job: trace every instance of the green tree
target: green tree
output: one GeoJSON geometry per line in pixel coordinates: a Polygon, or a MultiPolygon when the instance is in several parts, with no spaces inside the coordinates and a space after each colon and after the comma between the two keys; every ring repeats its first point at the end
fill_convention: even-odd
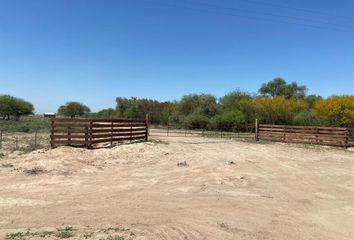
{"type": "Polygon", "coordinates": [[[259,90],[259,93],[263,95],[264,96],[269,96],[274,97],[279,96],[283,96],[288,99],[293,98],[300,99],[304,99],[305,96],[307,91],[307,87],[303,85],[299,85],[295,82],[288,84],[287,83],[284,79],[280,78],[275,78],[275,79],[267,83],[263,84],[259,90]]]}
{"type": "Polygon", "coordinates": [[[117,115],[117,113],[115,109],[111,108],[106,108],[108,109],[104,109],[96,113],[92,114],[93,117],[100,118],[115,118],[117,115]]]}
{"type": "Polygon", "coordinates": [[[231,92],[224,96],[225,97],[220,98],[220,106],[221,112],[238,111],[242,112],[242,113],[244,117],[244,121],[248,124],[254,124],[256,111],[255,110],[254,100],[252,95],[246,92],[245,92],[237,90],[232,92],[231,92]]]}
{"type": "Polygon", "coordinates": [[[312,111],[309,109],[303,109],[294,116],[293,122],[295,125],[308,126],[319,126],[327,124],[325,122],[325,121],[320,119],[317,114],[312,111]]]}
{"type": "Polygon", "coordinates": [[[178,105],[177,112],[178,115],[177,122],[189,128],[205,128],[209,125],[211,117],[215,116],[218,110],[218,105],[215,96],[207,94],[192,94],[183,96],[178,105]]]}
{"type": "Polygon", "coordinates": [[[319,101],[323,100],[323,98],[321,96],[317,95],[310,95],[306,96],[305,100],[308,104],[310,109],[313,108],[315,104],[319,101]]]}
{"type": "Polygon", "coordinates": [[[249,93],[238,90],[235,90],[220,98],[220,106],[222,111],[236,111],[241,109],[242,107],[242,101],[247,100],[251,100],[254,98],[249,93]]]}
{"type": "Polygon", "coordinates": [[[245,118],[244,114],[240,111],[230,111],[214,116],[211,120],[211,124],[210,124],[213,129],[224,131],[229,131],[239,129],[244,126],[245,122],[245,118]]]}
{"type": "Polygon", "coordinates": [[[145,114],[149,114],[151,122],[154,124],[168,123],[169,114],[172,112],[173,103],[169,102],[160,102],[155,100],[149,99],[139,99],[135,97],[128,98],[116,97],[116,110],[119,117],[131,119],[144,119],[145,114]]]}
{"type": "Polygon", "coordinates": [[[12,116],[16,119],[14,120],[19,120],[21,116],[33,114],[34,109],[33,104],[22,99],[18,98],[8,95],[0,95],[0,116],[1,114],[3,120],[9,120],[11,115],[12,116]]]}
{"type": "Polygon", "coordinates": [[[214,116],[217,112],[218,107],[216,99],[216,97],[212,95],[206,94],[193,94],[189,95],[184,95],[179,103],[179,113],[182,115],[187,116],[191,114],[198,114],[203,116],[210,117],[214,116]]]}
{"type": "Polygon", "coordinates": [[[202,115],[197,113],[193,113],[188,115],[183,119],[183,125],[185,128],[192,129],[206,129],[209,124],[209,118],[204,115],[202,115]]]}
{"type": "Polygon", "coordinates": [[[79,116],[83,116],[88,114],[91,112],[88,106],[78,102],[67,102],[66,104],[59,107],[58,112],[59,115],[67,116],[73,118],[79,116]]]}

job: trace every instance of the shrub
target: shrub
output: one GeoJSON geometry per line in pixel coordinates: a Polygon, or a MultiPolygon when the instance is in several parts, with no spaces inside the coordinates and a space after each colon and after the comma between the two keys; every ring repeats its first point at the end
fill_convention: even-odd
{"type": "Polygon", "coordinates": [[[211,127],[216,130],[227,131],[234,130],[235,128],[239,128],[243,125],[245,124],[245,117],[243,113],[239,111],[229,111],[231,112],[226,112],[222,114],[217,115],[211,119],[211,127]]]}
{"type": "Polygon", "coordinates": [[[326,125],[326,122],[322,119],[321,119],[312,111],[307,109],[301,111],[294,117],[293,124],[297,125],[308,126],[317,126],[326,125]]]}
{"type": "Polygon", "coordinates": [[[209,118],[200,114],[191,114],[184,118],[184,125],[186,128],[193,129],[206,129],[209,124],[209,118]]]}

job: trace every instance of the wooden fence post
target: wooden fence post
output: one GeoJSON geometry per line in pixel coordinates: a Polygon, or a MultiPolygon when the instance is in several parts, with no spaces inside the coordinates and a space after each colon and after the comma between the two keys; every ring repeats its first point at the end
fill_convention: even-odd
{"type": "Polygon", "coordinates": [[[15,149],[18,150],[18,136],[16,136],[15,141],[15,149]]]}
{"type": "Polygon", "coordinates": [[[89,132],[89,136],[88,147],[90,149],[92,149],[93,135],[93,120],[90,120],[89,132]]]}
{"type": "Polygon", "coordinates": [[[145,117],[145,128],[146,126],[145,133],[145,141],[148,141],[149,129],[149,114],[146,114],[145,117]]]}
{"type": "Polygon", "coordinates": [[[169,123],[167,126],[167,136],[169,136],[169,123]]]}
{"type": "Polygon", "coordinates": [[[69,125],[67,128],[68,142],[68,146],[71,146],[71,138],[70,135],[71,137],[71,132],[70,131],[71,127],[69,125]]]}
{"type": "Polygon", "coordinates": [[[89,129],[86,125],[85,130],[85,145],[88,150],[89,147],[89,132],[88,134],[89,129]]]}
{"type": "Polygon", "coordinates": [[[37,146],[37,129],[35,132],[34,145],[34,150],[36,150],[37,146]]]}
{"type": "Polygon", "coordinates": [[[54,147],[55,149],[55,144],[54,139],[55,141],[54,134],[54,128],[55,118],[51,118],[51,133],[50,138],[51,144],[50,142],[52,150],[54,147]]]}
{"type": "Polygon", "coordinates": [[[2,147],[2,139],[3,131],[4,130],[0,129],[0,150],[2,147]]]}
{"type": "Polygon", "coordinates": [[[316,139],[316,144],[315,142],[316,145],[319,144],[319,129],[317,126],[315,131],[316,131],[315,137],[316,139]]]}
{"type": "Polygon", "coordinates": [[[349,129],[348,127],[346,130],[346,135],[345,139],[344,148],[348,148],[349,146],[349,138],[350,134],[349,129]]]}
{"type": "Polygon", "coordinates": [[[257,118],[255,121],[255,141],[259,141],[259,123],[257,118]]]}
{"type": "Polygon", "coordinates": [[[284,143],[287,142],[287,134],[286,136],[287,130],[291,135],[292,129],[292,128],[290,125],[289,127],[287,126],[284,127],[283,136],[283,141],[284,143]]]}
{"type": "Polygon", "coordinates": [[[132,120],[130,123],[130,144],[132,141],[132,120]]]}
{"type": "Polygon", "coordinates": [[[112,148],[113,144],[113,132],[114,134],[113,129],[113,120],[111,123],[111,134],[110,145],[112,148]]]}

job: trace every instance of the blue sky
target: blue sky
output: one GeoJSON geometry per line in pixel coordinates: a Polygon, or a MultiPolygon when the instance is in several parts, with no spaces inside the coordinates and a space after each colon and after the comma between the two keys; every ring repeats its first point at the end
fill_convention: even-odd
{"type": "Polygon", "coordinates": [[[115,106],[115,98],[119,96],[128,97],[133,96],[163,100],[173,100],[190,93],[210,93],[219,97],[235,89],[256,92],[261,84],[279,76],[308,86],[310,94],[330,95],[335,94],[354,94],[354,1],[350,0],[253,0],[107,0],[100,1],[86,0],[21,0],[0,0],[0,94],[10,94],[33,102],[37,113],[57,111],[58,106],[70,100],[86,103],[94,111],[115,106]]]}

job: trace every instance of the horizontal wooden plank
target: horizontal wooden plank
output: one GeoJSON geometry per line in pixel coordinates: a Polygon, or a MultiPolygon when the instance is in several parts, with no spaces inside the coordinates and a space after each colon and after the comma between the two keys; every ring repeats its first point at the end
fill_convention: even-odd
{"type": "Polygon", "coordinates": [[[74,134],[72,135],[64,134],[62,135],[52,135],[52,139],[66,139],[70,138],[75,139],[79,138],[80,139],[84,139],[90,135],[80,135],[74,134]]]}
{"type": "Polygon", "coordinates": [[[277,139],[283,141],[294,140],[298,140],[306,142],[342,142],[346,142],[346,139],[326,138],[309,138],[291,137],[287,137],[285,138],[280,136],[262,135],[258,137],[261,139],[268,138],[277,139]]]}
{"type": "Polygon", "coordinates": [[[343,134],[347,134],[347,131],[343,130],[335,130],[317,129],[295,129],[287,128],[289,129],[281,128],[267,128],[261,127],[263,128],[259,128],[259,131],[268,132],[291,132],[308,133],[328,133],[330,134],[334,133],[343,134]]]}
{"type": "Polygon", "coordinates": [[[332,138],[347,139],[347,137],[346,135],[328,134],[311,134],[297,133],[293,133],[275,132],[259,132],[259,135],[266,135],[283,136],[291,137],[308,138],[332,138]]]}
{"type": "Polygon", "coordinates": [[[321,145],[336,146],[340,147],[344,147],[345,145],[345,143],[343,142],[328,142],[330,141],[322,142],[305,141],[303,140],[291,140],[283,141],[282,139],[272,138],[260,138],[261,140],[265,140],[277,142],[294,143],[308,144],[321,145]]]}
{"type": "Polygon", "coordinates": [[[131,132],[127,132],[125,133],[120,133],[108,134],[104,134],[92,135],[93,140],[94,139],[101,138],[107,138],[119,136],[131,136],[144,135],[147,133],[145,132],[135,132],[129,133],[131,132]]]}
{"type": "Polygon", "coordinates": [[[77,128],[79,129],[69,129],[71,130],[60,128],[62,129],[52,129],[52,131],[54,134],[57,133],[89,133],[90,131],[91,130],[86,130],[82,128],[83,129],[77,128]]]}
{"type": "Polygon", "coordinates": [[[145,125],[145,120],[137,120],[121,119],[92,119],[93,123],[112,123],[110,122],[117,123],[131,123],[129,122],[136,123],[144,123],[145,125]]]}
{"type": "Polygon", "coordinates": [[[131,128],[116,128],[112,129],[108,128],[98,129],[91,129],[93,130],[82,128],[71,128],[73,129],[62,128],[52,129],[52,132],[55,133],[90,133],[92,130],[92,133],[101,133],[120,132],[128,132],[133,131],[131,132],[142,131],[146,131],[146,128],[144,127],[135,127],[131,128]]]}
{"type": "Polygon", "coordinates": [[[306,141],[332,141],[345,142],[346,140],[346,138],[341,138],[323,137],[300,137],[292,135],[293,136],[287,136],[275,135],[271,135],[267,134],[269,135],[259,135],[260,138],[266,137],[270,138],[283,139],[298,139],[306,141]]]}
{"type": "Polygon", "coordinates": [[[68,128],[72,127],[70,128],[77,127],[90,127],[90,124],[88,123],[54,123],[52,126],[52,127],[57,128],[68,128]]]}
{"type": "Polygon", "coordinates": [[[92,129],[92,133],[107,133],[114,132],[112,133],[123,132],[128,132],[132,131],[133,132],[142,131],[146,131],[146,128],[142,128],[138,127],[140,128],[131,128],[133,129],[127,128],[111,129],[92,129]]]}
{"type": "Polygon", "coordinates": [[[259,133],[270,134],[277,134],[282,135],[287,134],[291,135],[292,134],[304,135],[304,136],[308,135],[319,136],[340,136],[347,137],[347,134],[339,132],[309,132],[303,131],[305,132],[299,131],[300,132],[296,131],[297,132],[291,131],[287,132],[281,131],[259,131],[259,133]]]}
{"type": "Polygon", "coordinates": [[[120,122],[125,123],[134,122],[141,123],[145,123],[145,120],[138,120],[120,119],[101,119],[77,118],[52,118],[51,120],[54,122],[91,122],[96,123],[103,122],[107,123],[108,122],[120,122]]]}
{"type": "Polygon", "coordinates": [[[83,145],[88,143],[88,141],[82,140],[53,140],[49,142],[52,144],[68,144],[66,145],[73,144],[83,144],[83,145]]]}
{"type": "Polygon", "coordinates": [[[92,144],[102,143],[106,142],[110,142],[112,141],[114,142],[119,141],[136,140],[141,140],[145,139],[145,136],[138,136],[134,137],[130,138],[130,137],[117,138],[109,139],[111,138],[103,139],[98,139],[93,141],[92,144]]]}
{"type": "Polygon", "coordinates": [[[110,128],[114,127],[112,128],[123,127],[144,127],[147,125],[144,123],[132,123],[126,124],[128,123],[115,124],[111,125],[113,124],[95,124],[97,123],[91,125],[93,126],[91,127],[96,128],[110,128]]]}
{"type": "Polygon", "coordinates": [[[259,127],[269,128],[285,128],[302,129],[312,129],[317,128],[315,129],[332,130],[346,130],[349,128],[337,127],[332,127],[314,126],[306,126],[288,125],[279,125],[263,124],[259,124],[259,127]]]}

